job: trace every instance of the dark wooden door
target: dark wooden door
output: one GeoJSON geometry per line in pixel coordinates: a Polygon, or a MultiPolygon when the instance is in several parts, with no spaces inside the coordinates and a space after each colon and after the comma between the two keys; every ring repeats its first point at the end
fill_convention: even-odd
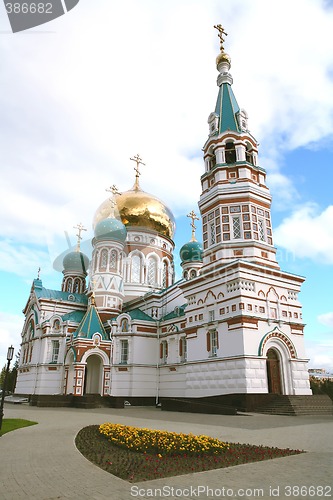
{"type": "Polygon", "coordinates": [[[267,353],[267,367],[268,385],[269,393],[278,394],[282,394],[281,383],[281,376],[280,363],[277,352],[271,348],[267,353]]]}

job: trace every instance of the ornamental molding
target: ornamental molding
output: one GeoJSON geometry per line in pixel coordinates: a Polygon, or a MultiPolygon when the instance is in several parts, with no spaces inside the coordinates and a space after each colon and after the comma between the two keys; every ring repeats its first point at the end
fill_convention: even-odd
{"type": "Polygon", "coordinates": [[[296,349],[294,345],[290,339],[283,333],[277,328],[276,327],[273,331],[265,335],[262,339],[259,346],[258,353],[259,356],[263,356],[263,354],[264,348],[268,341],[272,339],[272,340],[276,339],[283,343],[288,350],[292,359],[296,359],[297,358],[296,349]]]}

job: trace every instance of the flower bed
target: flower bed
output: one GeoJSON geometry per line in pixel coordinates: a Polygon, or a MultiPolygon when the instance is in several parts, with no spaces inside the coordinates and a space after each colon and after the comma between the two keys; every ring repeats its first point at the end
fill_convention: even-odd
{"type": "Polygon", "coordinates": [[[118,424],[106,423],[99,426],[100,433],[107,437],[112,444],[134,451],[145,453],[156,453],[160,456],[174,454],[183,455],[188,454],[217,455],[229,448],[228,444],[205,435],[201,435],[197,436],[190,433],[188,434],[178,433],[159,430],[152,430],[145,428],[140,428],[118,424]]]}
{"type": "Polygon", "coordinates": [[[229,467],[236,465],[288,456],[303,453],[299,450],[283,449],[236,443],[223,443],[226,445],[222,451],[217,454],[183,452],[185,451],[160,454],[161,450],[139,452],[125,446],[114,445],[106,434],[101,434],[98,424],[81,429],[76,437],[75,443],[80,452],[90,461],[104,470],[129,482],[148,481],[154,479],[229,467]]]}

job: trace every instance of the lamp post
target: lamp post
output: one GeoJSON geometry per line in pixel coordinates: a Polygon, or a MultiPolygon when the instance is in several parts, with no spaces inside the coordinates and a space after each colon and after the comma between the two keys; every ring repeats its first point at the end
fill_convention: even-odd
{"type": "Polygon", "coordinates": [[[2,427],[3,414],[3,411],[4,401],[7,383],[8,376],[10,365],[11,360],[13,359],[14,352],[14,348],[15,347],[11,346],[8,348],[7,355],[7,366],[6,368],[4,381],[2,391],[1,401],[0,406],[0,431],[2,427]]]}

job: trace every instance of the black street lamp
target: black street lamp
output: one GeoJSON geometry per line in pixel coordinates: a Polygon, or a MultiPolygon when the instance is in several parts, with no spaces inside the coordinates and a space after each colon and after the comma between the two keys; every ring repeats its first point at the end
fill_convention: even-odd
{"type": "Polygon", "coordinates": [[[11,346],[8,348],[7,355],[7,364],[4,381],[3,385],[2,392],[0,407],[0,429],[1,431],[4,412],[3,411],[5,394],[7,385],[7,381],[10,365],[11,360],[13,359],[14,352],[14,348],[15,347],[11,346]]]}

